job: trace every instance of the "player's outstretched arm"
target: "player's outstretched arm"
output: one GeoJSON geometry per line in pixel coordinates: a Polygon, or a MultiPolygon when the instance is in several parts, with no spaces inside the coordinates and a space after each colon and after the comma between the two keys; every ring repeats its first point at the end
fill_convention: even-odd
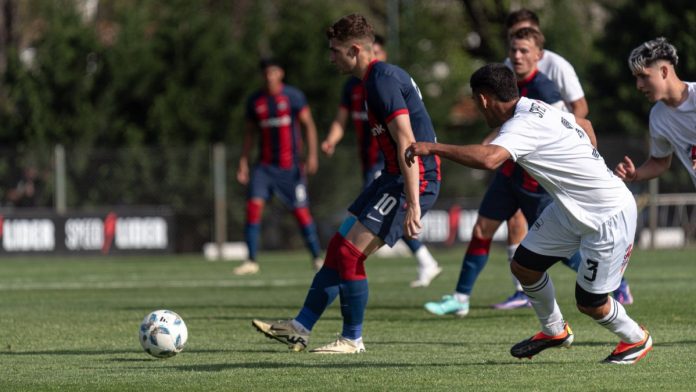
{"type": "Polygon", "coordinates": [[[596,135],[593,128],[592,123],[588,120],[587,119],[576,116],[576,123],[582,127],[585,132],[588,136],[591,143],[596,149],[597,146],[597,142],[596,135]]]}
{"type": "Polygon", "coordinates": [[[404,233],[410,238],[416,238],[420,232],[422,228],[420,220],[421,213],[418,186],[419,186],[419,163],[416,161],[409,164],[405,160],[407,150],[415,141],[410,121],[408,114],[403,114],[395,117],[388,125],[389,132],[397,142],[397,155],[401,171],[404,178],[404,188],[408,203],[406,216],[404,222],[404,233]]]}
{"type": "Polygon", "coordinates": [[[470,167],[480,169],[493,170],[499,167],[503,162],[511,157],[510,153],[505,149],[497,145],[452,145],[437,143],[417,142],[412,144],[406,151],[405,158],[408,164],[414,164],[416,156],[437,155],[441,157],[461,164],[470,167]]]}
{"type": "Polygon", "coordinates": [[[238,167],[236,175],[237,179],[240,184],[245,185],[249,182],[249,157],[254,141],[254,130],[256,126],[251,120],[246,120],[244,129],[244,133],[241,153],[238,167]]]}
{"type": "Polygon", "coordinates": [[[657,177],[667,170],[668,170],[671,164],[672,155],[661,158],[657,158],[652,156],[642,164],[639,168],[635,168],[633,161],[627,156],[625,156],[623,161],[616,166],[614,173],[625,182],[631,182],[647,180],[657,177]]]}
{"type": "Polygon", "coordinates": [[[570,102],[569,105],[573,114],[578,118],[586,118],[589,113],[589,109],[588,104],[584,96],[580,99],[570,102]]]}
{"type": "Polygon", "coordinates": [[[308,175],[314,175],[318,169],[318,162],[317,149],[318,139],[316,126],[308,106],[299,112],[298,118],[305,130],[307,146],[307,152],[305,166],[308,175]]]}
{"type": "Polygon", "coordinates": [[[326,155],[330,157],[334,154],[336,145],[342,140],[349,113],[349,112],[345,107],[341,106],[338,110],[325,139],[321,145],[321,149],[326,155]]]}

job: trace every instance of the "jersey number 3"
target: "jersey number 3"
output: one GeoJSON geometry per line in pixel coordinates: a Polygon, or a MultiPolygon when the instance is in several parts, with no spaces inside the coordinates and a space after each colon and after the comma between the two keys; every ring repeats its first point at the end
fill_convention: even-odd
{"type": "Polygon", "coordinates": [[[598,264],[600,263],[588,259],[586,262],[588,266],[587,271],[591,271],[591,276],[584,275],[584,277],[587,281],[591,282],[595,281],[597,274],[598,264]]]}

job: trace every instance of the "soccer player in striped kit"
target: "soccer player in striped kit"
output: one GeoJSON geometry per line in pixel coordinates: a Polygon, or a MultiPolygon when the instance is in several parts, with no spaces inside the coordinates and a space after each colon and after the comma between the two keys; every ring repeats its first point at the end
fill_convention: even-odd
{"type": "Polygon", "coordinates": [[[307,347],[311,330],[327,307],[340,295],[343,328],[339,339],[310,351],[314,353],[347,354],[365,352],[362,336],[363,322],[368,296],[368,287],[364,264],[367,257],[385,244],[392,246],[401,236],[416,237],[421,229],[421,218],[435,202],[440,188],[440,169],[439,158],[431,156],[416,160],[411,166],[407,166],[404,153],[411,143],[417,141],[435,142],[436,138],[432,123],[416,84],[406,72],[399,67],[376,60],[373,51],[374,33],[364,16],[352,14],[340,19],[327,30],[332,63],[343,73],[362,78],[365,89],[365,101],[371,130],[377,140],[385,161],[385,167],[381,175],[365,188],[349,208],[350,216],[346,218],[329,244],[323,266],[315,276],[302,308],[294,319],[274,323],[254,319],[252,325],[262,333],[287,345],[291,350],[300,351],[307,347]]]}
{"type": "Polygon", "coordinates": [[[320,246],[316,226],[309,209],[306,174],[314,174],[318,169],[317,150],[317,134],[316,127],[304,94],[297,88],[283,83],[284,71],[280,63],[272,59],[263,59],[260,64],[266,86],[250,96],[247,102],[244,138],[236,179],[243,185],[248,185],[245,237],[248,249],[248,259],[233,270],[235,275],[255,274],[260,270],[256,259],[262,212],[266,202],[275,194],[292,211],[299,225],[307,247],[311,254],[313,267],[317,270],[321,267],[320,246]],[[249,166],[249,156],[257,133],[259,137],[259,157],[251,172],[249,166]],[[303,144],[300,129],[300,124],[306,131],[307,150],[304,164],[300,161],[303,144]]]}
{"type": "MultiPolygon", "coordinates": [[[[372,181],[380,175],[384,167],[384,159],[379,149],[377,139],[372,135],[364,103],[364,91],[361,79],[351,75],[344,85],[341,97],[341,102],[335,118],[331,125],[328,135],[321,145],[322,151],[329,156],[333,155],[336,146],[344,136],[347,120],[351,118],[358,143],[359,154],[363,178],[363,187],[367,187],[372,181]]],[[[418,277],[409,284],[412,288],[427,287],[441,273],[442,269],[424,244],[417,239],[402,237],[404,241],[416,258],[418,263],[418,277]]],[[[387,57],[384,40],[381,36],[376,35],[373,47],[375,58],[381,61],[386,61],[387,57]]]]}

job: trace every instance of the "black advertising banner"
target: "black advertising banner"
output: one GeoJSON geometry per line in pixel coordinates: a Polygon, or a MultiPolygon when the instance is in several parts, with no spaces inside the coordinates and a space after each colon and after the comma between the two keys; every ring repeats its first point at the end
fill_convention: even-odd
{"type": "Polygon", "coordinates": [[[81,254],[90,255],[171,253],[173,249],[173,212],[167,207],[140,207],[138,208],[122,208],[82,211],[72,211],[62,215],[48,209],[0,209],[0,255],[21,254],[81,254]]]}

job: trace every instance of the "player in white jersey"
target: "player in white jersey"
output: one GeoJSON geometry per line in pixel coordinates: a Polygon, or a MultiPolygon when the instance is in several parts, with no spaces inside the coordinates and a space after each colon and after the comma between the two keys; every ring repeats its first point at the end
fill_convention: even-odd
{"type": "Polygon", "coordinates": [[[575,295],[578,309],[618,336],[622,340],[604,363],[632,364],[644,357],[652,347],[652,339],[649,333],[628,316],[623,306],[609,295],[618,286],[629,259],[636,228],[636,205],[632,194],[618,177],[614,176],[590,141],[593,131],[590,123],[537,101],[519,97],[514,74],[504,64],[489,64],[476,71],[471,77],[470,82],[475,102],[491,128],[501,127],[499,134],[490,144],[459,146],[434,143],[413,143],[406,152],[407,161],[414,162],[415,157],[434,154],[474,168],[493,170],[507,159],[513,159],[543,186],[554,200],[541,214],[515,253],[511,269],[529,296],[543,331],[511,347],[511,354],[517,358],[531,357],[548,348],[570,346],[574,337],[557,304],[553,284],[546,270],[562,258],[568,258],[579,250],[582,258],[575,285],[575,295]]]}
{"type": "MultiPolygon", "coordinates": [[[[572,65],[561,56],[547,49],[543,49],[541,58],[537,63],[537,69],[551,80],[556,86],[561,94],[564,104],[564,109],[578,117],[586,118],[589,111],[583,90],[578,77],[572,65]]],[[[508,14],[505,24],[509,38],[515,32],[524,28],[531,28],[541,31],[539,18],[533,11],[523,8],[508,14]]],[[[521,240],[527,232],[527,222],[519,211],[508,222],[508,259],[510,260],[521,240]]],[[[518,282],[513,278],[516,292],[506,300],[493,306],[499,309],[508,309],[525,305],[525,299],[518,282]]],[[[614,291],[613,297],[626,306],[634,301],[627,281],[623,279],[619,287],[614,291]]],[[[572,268],[576,268],[578,261],[575,257],[566,263],[572,268]]],[[[507,57],[504,63],[513,70],[513,62],[507,57]]]]}
{"type": "Polygon", "coordinates": [[[636,79],[636,87],[651,102],[656,102],[650,112],[649,122],[650,132],[650,156],[637,170],[629,157],[624,157],[624,161],[618,164],[615,170],[616,175],[628,182],[645,180],[657,177],[670,167],[672,156],[676,155],[688,171],[696,187],[696,83],[681,81],[674,70],[678,62],[677,49],[664,38],[660,37],[642,44],[632,51],[628,60],[629,67],[636,79]]]}

